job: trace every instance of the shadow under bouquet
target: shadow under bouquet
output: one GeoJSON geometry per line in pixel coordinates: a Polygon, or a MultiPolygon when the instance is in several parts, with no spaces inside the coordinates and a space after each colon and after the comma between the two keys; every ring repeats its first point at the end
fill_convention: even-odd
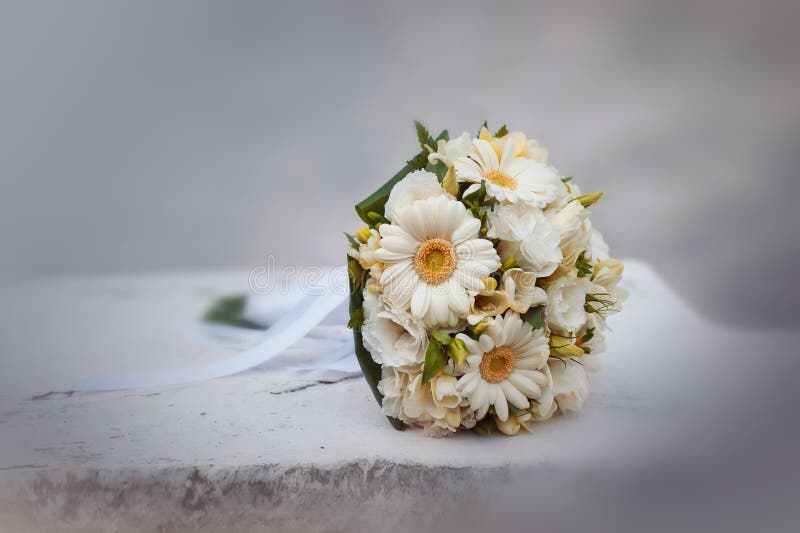
{"type": "Polygon", "coordinates": [[[462,429],[513,435],[553,416],[557,412],[580,411],[588,393],[588,374],[598,353],[603,351],[606,316],[619,311],[627,293],[618,286],[624,266],[611,257],[601,234],[591,226],[588,208],[601,198],[601,192],[582,194],[574,182],[548,163],[548,152],[537,141],[503,127],[491,134],[485,124],[474,139],[468,132],[451,140],[446,130],[434,138],[422,124],[415,123],[421,151],[377,191],[356,206],[357,215],[367,224],[349,236],[348,266],[351,288],[349,325],[354,332],[356,354],[364,374],[383,411],[395,428],[422,427],[428,436],[445,436],[462,429]]]}

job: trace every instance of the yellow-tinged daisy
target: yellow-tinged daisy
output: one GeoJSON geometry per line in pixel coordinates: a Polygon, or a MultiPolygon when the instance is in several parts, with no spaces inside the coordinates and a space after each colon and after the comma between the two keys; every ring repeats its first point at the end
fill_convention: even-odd
{"type": "Polygon", "coordinates": [[[514,203],[521,201],[542,209],[555,199],[558,188],[561,183],[557,172],[551,167],[531,159],[515,156],[515,145],[511,142],[504,143],[499,156],[490,142],[480,139],[474,139],[469,154],[456,160],[454,166],[458,181],[474,183],[464,192],[465,196],[478,189],[481,182],[485,180],[487,194],[499,200],[514,203]]]}
{"type": "Polygon", "coordinates": [[[380,225],[381,247],[374,255],[385,265],[380,281],[386,301],[399,309],[410,309],[412,317],[423,320],[427,326],[445,325],[454,326],[469,313],[474,295],[484,288],[482,279],[500,267],[500,260],[491,241],[479,237],[480,221],[471,214],[462,203],[443,196],[436,196],[417,201],[396,213],[391,224],[380,225]]]}
{"type": "Polygon", "coordinates": [[[542,330],[535,330],[516,313],[508,312],[491,320],[487,329],[476,341],[464,334],[457,335],[465,344],[469,353],[465,363],[460,369],[464,374],[458,381],[458,389],[462,396],[469,401],[470,407],[476,414],[477,419],[484,418],[490,406],[494,406],[495,414],[502,421],[507,421],[510,404],[519,409],[529,409],[531,399],[538,399],[549,380],[544,368],[549,356],[548,341],[542,330]]]}

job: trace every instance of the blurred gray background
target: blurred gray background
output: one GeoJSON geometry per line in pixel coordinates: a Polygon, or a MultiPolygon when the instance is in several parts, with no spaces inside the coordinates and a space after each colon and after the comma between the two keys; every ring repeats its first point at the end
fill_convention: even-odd
{"type": "Polygon", "coordinates": [[[108,2],[3,2],[0,20],[0,276],[11,283],[36,277],[255,267],[273,253],[283,265],[330,264],[342,261],[345,244],[342,233],[359,225],[351,206],[393,174],[416,149],[412,119],[424,120],[433,130],[474,131],[483,120],[528,132],[550,149],[552,162],[586,189],[608,192],[593,216],[617,256],[636,256],[652,262],[686,299],[712,318],[734,324],[797,325],[795,306],[800,159],[800,2],[638,2],[634,0],[608,3],[508,2],[108,2]]]}

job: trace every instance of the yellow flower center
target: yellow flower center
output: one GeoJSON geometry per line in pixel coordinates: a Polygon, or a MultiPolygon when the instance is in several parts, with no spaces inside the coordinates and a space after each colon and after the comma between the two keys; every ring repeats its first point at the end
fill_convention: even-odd
{"type": "Polygon", "coordinates": [[[416,250],[413,261],[415,269],[422,279],[430,284],[437,285],[449,279],[455,269],[457,261],[453,246],[448,242],[442,239],[436,238],[424,242],[416,250]]]}
{"type": "Polygon", "coordinates": [[[497,383],[502,381],[510,375],[513,369],[514,356],[511,350],[505,347],[498,347],[485,353],[480,364],[480,372],[483,379],[491,383],[497,383]]]}
{"type": "Polygon", "coordinates": [[[517,185],[517,179],[498,169],[492,169],[485,173],[485,177],[488,181],[505,188],[512,189],[516,189],[517,185]]]}

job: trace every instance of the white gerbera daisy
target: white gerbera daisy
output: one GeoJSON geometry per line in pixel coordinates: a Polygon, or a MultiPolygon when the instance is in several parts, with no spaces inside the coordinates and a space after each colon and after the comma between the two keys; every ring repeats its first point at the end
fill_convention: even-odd
{"type": "Polygon", "coordinates": [[[479,238],[480,221],[472,216],[462,203],[442,196],[437,196],[418,201],[397,213],[392,223],[380,225],[381,248],[374,253],[385,266],[380,281],[384,288],[384,298],[394,307],[410,310],[413,317],[421,319],[429,326],[443,325],[456,326],[460,318],[465,318],[469,312],[474,295],[484,288],[482,279],[500,267],[500,261],[491,241],[479,238]]]}
{"type": "Polygon", "coordinates": [[[492,404],[496,415],[502,422],[508,419],[508,402],[519,409],[529,409],[530,398],[537,399],[542,393],[542,389],[549,381],[547,374],[542,369],[546,366],[549,353],[548,341],[541,330],[535,330],[516,313],[509,312],[504,316],[499,316],[490,321],[489,326],[477,341],[463,334],[457,336],[466,346],[469,353],[464,364],[460,369],[465,374],[458,380],[458,389],[464,398],[468,399],[472,410],[476,412],[476,419],[483,418],[492,404]]]}
{"type": "Polygon", "coordinates": [[[472,147],[468,156],[457,159],[454,164],[457,180],[474,183],[464,192],[465,196],[478,189],[481,182],[485,180],[487,194],[499,200],[514,203],[520,200],[540,208],[544,207],[555,199],[557,187],[561,180],[553,168],[533,160],[514,156],[515,144],[510,142],[503,144],[503,150],[499,157],[489,142],[485,140],[477,139],[472,142],[472,147]]]}

